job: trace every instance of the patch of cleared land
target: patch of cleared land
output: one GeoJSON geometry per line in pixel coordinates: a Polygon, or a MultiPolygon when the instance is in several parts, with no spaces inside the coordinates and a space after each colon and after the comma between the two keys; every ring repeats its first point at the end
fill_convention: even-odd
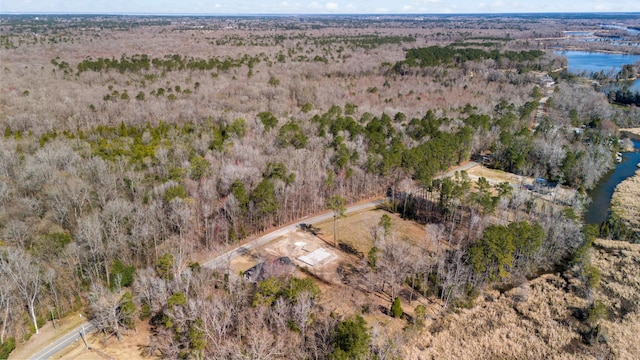
{"type": "MultiPolygon", "coordinates": [[[[323,281],[328,283],[339,284],[340,280],[337,274],[337,268],[342,260],[343,253],[337,250],[332,246],[313,234],[300,230],[296,230],[278,238],[262,246],[255,248],[249,253],[244,254],[231,260],[229,267],[232,273],[239,274],[268,259],[283,257],[289,257],[299,269],[302,269],[323,281]],[[312,253],[319,249],[331,255],[330,258],[326,259],[315,266],[311,266],[300,260],[298,258],[312,253]]],[[[297,276],[304,276],[302,271],[298,271],[297,276]]]]}
{"type": "Polygon", "coordinates": [[[530,184],[533,182],[533,178],[522,176],[517,175],[499,170],[492,169],[479,165],[468,170],[467,172],[469,176],[472,180],[476,180],[480,177],[485,177],[492,183],[508,182],[512,184],[520,184],[518,185],[530,184]]]}
{"type": "MultiPolygon", "coordinates": [[[[522,176],[506,172],[500,170],[490,169],[484,166],[479,165],[472,168],[467,171],[469,178],[473,181],[477,181],[478,178],[483,177],[485,178],[493,185],[503,182],[507,182],[514,186],[520,186],[531,185],[535,182],[533,177],[522,176]]],[[[555,202],[566,205],[570,204],[576,195],[576,190],[557,185],[549,194],[534,193],[537,197],[551,202],[555,202]]]]}
{"type": "MultiPolygon", "coordinates": [[[[398,214],[390,213],[384,210],[379,209],[355,214],[339,219],[337,225],[337,232],[339,241],[350,245],[363,254],[367,254],[373,245],[372,229],[375,229],[378,225],[383,214],[385,214],[391,218],[392,228],[402,239],[414,244],[422,244],[426,239],[424,227],[412,221],[402,219],[398,214]]],[[[318,223],[313,225],[319,229],[318,235],[329,243],[333,244],[333,219],[318,223]]]]}
{"type": "Polygon", "coordinates": [[[136,331],[131,331],[125,336],[118,340],[114,337],[104,341],[104,337],[102,333],[98,333],[88,336],[89,350],[86,349],[82,340],[79,340],[52,358],[52,359],[69,360],[97,360],[101,359],[110,360],[114,359],[139,360],[153,358],[142,356],[141,351],[141,345],[147,345],[151,337],[150,326],[147,321],[140,321],[136,323],[136,331]]]}

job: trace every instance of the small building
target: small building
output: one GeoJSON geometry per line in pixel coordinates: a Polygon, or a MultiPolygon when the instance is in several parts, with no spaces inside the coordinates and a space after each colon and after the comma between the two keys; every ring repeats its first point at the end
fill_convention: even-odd
{"type": "Polygon", "coordinates": [[[273,259],[269,259],[259,263],[247,270],[243,272],[243,278],[247,281],[256,283],[266,279],[272,276],[282,276],[291,275],[295,270],[295,265],[289,257],[280,257],[273,259]]]}
{"type": "Polygon", "coordinates": [[[550,88],[554,86],[555,84],[554,80],[548,75],[545,75],[541,78],[540,83],[541,85],[545,87],[550,88]]]}
{"type": "Polygon", "coordinates": [[[549,194],[553,195],[556,188],[558,184],[555,182],[550,182],[543,178],[535,178],[529,190],[542,194],[549,194]]]}

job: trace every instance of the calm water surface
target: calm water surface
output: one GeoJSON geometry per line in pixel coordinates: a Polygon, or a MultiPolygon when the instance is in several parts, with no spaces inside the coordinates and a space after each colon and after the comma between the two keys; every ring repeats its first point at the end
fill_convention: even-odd
{"type": "Polygon", "coordinates": [[[640,141],[633,141],[636,152],[627,153],[623,153],[623,159],[621,163],[617,164],[616,168],[604,176],[592,191],[588,193],[592,200],[585,214],[585,222],[591,224],[599,224],[606,221],[610,202],[616,186],[621,182],[634,174],[638,169],[637,165],[640,163],[640,141]]]}
{"type": "Polygon", "coordinates": [[[587,73],[603,71],[606,73],[610,71],[619,72],[624,64],[633,64],[640,61],[640,55],[615,54],[581,51],[562,51],[555,54],[566,56],[568,59],[568,67],[570,72],[579,73],[586,71],[587,73]]]}
{"type": "MultiPolygon", "coordinates": [[[[640,61],[640,55],[615,54],[581,51],[563,51],[555,53],[568,57],[568,70],[573,73],[578,74],[585,72],[588,74],[601,71],[614,74],[620,71],[623,65],[628,64],[633,64],[640,61]]],[[[630,87],[631,91],[640,91],[640,79],[632,82],[625,82],[624,84],[630,87]]]]}

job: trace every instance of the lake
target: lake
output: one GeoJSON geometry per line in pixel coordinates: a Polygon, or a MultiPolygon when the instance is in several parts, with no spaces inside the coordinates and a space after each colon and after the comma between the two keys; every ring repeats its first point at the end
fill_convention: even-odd
{"type": "MultiPolygon", "coordinates": [[[[622,153],[623,160],[611,171],[600,179],[599,183],[588,194],[592,201],[586,210],[584,218],[585,222],[591,224],[599,224],[607,220],[610,202],[616,186],[621,182],[634,174],[638,170],[637,166],[640,162],[640,141],[634,140],[633,142],[636,152],[622,153]]],[[[565,51],[556,53],[568,57],[568,68],[570,72],[578,74],[585,72],[589,73],[602,71],[607,72],[618,72],[626,64],[631,64],[640,61],[640,56],[636,55],[616,54],[579,51],[565,51]]],[[[640,91],[640,80],[637,80],[631,84],[631,90],[640,91]]]]}
{"type": "Polygon", "coordinates": [[[636,152],[623,153],[623,160],[610,172],[603,177],[593,190],[587,192],[592,201],[588,207],[584,217],[586,223],[591,224],[599,224],[607,220],[608,213],[610,202],[616,186],[621,182],[634,174],[638,169],[637,165],[640,163],[640,141],[635,140],[633,141],[636,152]]]}
{"type": "MultiPolygon", "coordinates": [[[[568,57],[568,70],[573,73],[578,74],[585,72],[588,74],[601,71],[614,74],[620,71],[623,65],[628,64],[633,64],[640,61],[640,55],[617,54],[581,51],[557,51],[556,54],[568,57]]],[[[640,79],[632,82],[624,82],[629,86],[632,91],[640,91],[640,79]]]]}

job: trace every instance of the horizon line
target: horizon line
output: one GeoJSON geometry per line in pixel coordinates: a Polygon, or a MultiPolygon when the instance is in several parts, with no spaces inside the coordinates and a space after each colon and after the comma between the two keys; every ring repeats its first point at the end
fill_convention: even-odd
{"type": "Polygon", "coordinates": [[[147,13],[141,12],[39,12],[35,11],[27,12],[4,12],[0,11],[0,16],[10,15],[74,15],[97,16],[160,16],[164,17],[177,16],[192,16],[196,17],[201,16],[206,17],[221,16],[379,16],[453,16],[476,15],[549,15],[571,14],[578,15],[591,14],[612,15],[635,14],[640,14],[640,11],[607,11],[603,12],[593,11],[570,12],[562,11],[532,12],[496,12],[452,13],[371,13],[342,13],[338,12],[334,13],[327,13],[323,12],[315,13],[177,13],[157,13],[151,12],[147,13]]]}

